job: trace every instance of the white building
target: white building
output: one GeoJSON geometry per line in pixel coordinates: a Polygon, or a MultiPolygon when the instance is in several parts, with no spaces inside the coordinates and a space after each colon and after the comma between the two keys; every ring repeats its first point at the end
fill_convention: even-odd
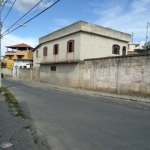
{"type": "Polygon", "coordinates": [[[92,58],[107,57],[118,56],[127,54],[127,48],[128,44],[131,39],[131,35],[111,29],[81,21],[78,22],[57,31],[47,35],[39,39],[39,44],[34,50],[33,58],[34,62],[33,66],[35,70],[40,67],[39,75],[41,80],[39,81],[53,84],[66,86],[77,87],[78,85],[78,62],[87,59],[92,58]]]}
{"type": "Polygon", "coordinates": [[[19,77],[19,69],[22,68],[27,68],[27,69],[31,68],[31,63],[32,59],[26,60],[28,59],[24,60],[14,60],[13,74],[13,77],[19,77]]]}

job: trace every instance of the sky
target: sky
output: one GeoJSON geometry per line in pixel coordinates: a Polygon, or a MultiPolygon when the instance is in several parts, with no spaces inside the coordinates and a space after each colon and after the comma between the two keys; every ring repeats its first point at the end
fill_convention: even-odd
{"type": "MultiPolygon", "coordinates": [[[[60,0],[58,3],[39,16],[28,23],[26,25],[3,37],[2,42],[2,55],[4,55],[6,50],[5,46],[16,45],[16,44],[25,43],[31,46],[35,47],[38,43],[39,38],[48,34],[71,24],[80,20],[106,27],[130,34],[133,32],[133,43],[139,43],[140,41],[141,47],[144,43],[146,38],[146,30],[147,22],[150,21],[150,0],[60,0]]],[[[5,31],[35,5],[41,0],[17,0],[14,6],[5,21],[3,23],[3,20],[12,5],[15,0],[8,0],[2,12],[2,18],[3,26],[2,33],[5,31]]],[[[38,7],[37,7],[26,17],[17,23],[14,27],[9,30],[10,31],[22,24],[38,13],[57,1],[55,0],[43,0],[38,7]]],[[[150,25],[149,28],[149,36],[148,41],[150,41],[150,25]]]]}

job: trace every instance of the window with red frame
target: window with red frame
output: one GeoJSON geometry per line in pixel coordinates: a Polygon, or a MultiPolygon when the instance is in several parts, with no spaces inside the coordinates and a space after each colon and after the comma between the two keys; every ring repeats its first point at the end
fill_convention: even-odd
{"type": "Polygon", "coordinates": [[[36,58],[38,58],[38,49],[36,52],[36,58]]]}
{"type": "Polygon", "coordinates": [[[71,40],[67,42],[67,52],[69,53],[74,52],[74,42],[75,44],[74,40],[71,40]]]}
{"type": "Polygon", "coordinates": [[[46,47],[44,47],[43,50],[43,56],[47,56],[47,52],[48,48],[46,47]]]}
{"type": "Polygon", "coordinates": [[[53,54],[56,55],[59,53],[59,45],[57,44],[56,43],[53,47],[53,54]]]}
{"type": "Polygon", "coordinates": [[[114,46],[113,44],[112,50],[112,54],[118,54],[119,56],[120,52],[120,46],[115,44],[114,46]]]}
{"type": "Polygon", "coordinates": [[[126,54],[126,48],[127,47],[123,46],[122,51],[122,55],[125,56],[126,54]]]}

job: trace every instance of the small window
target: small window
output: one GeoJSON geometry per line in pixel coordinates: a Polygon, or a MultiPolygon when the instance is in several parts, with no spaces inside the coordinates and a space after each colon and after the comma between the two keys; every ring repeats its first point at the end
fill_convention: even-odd
{"type": "Polygon", "coordinates": [[[23,68],[26,68],[26,66],[23,66],[23,68]]]}
{"type": "Polygon", "coordinates": [[[127,47],[123,46],[122,53],[123,56],[127,55],[126,54],[126,48],[127,47]]]}
{"type": "Polygon", "coordinates": [[[22,66],[19,67],[22,68],[22,66]]]}
{"type": "Polygon", "coordinates": [[[113,44],[112,50],[112,54],[118,54],[119,56],[120,52],[120,46],[115,44],[114,46],[113,44]]]}
{"type": "Polygon", "coordinates": [[[59,53],[59,45],[57,44],[55,44],[53,48],[53,54],[56,55],[59,53]]]}
{"type": "Polygon", "coordinates": [[[74,52],[74,40],[71,40],[67,42],[67,52],[69,53],[74,52]]]}
{"type": "Polygon", "coordinates": [[[38,49],[36,52],[36,58],[38,58],[38,49]]]}
{"type": "Polygon", "coordinates": [[[47,52],[48,48],[46,47],[44,47],[43,50],[43,56],[47,56],[47,52]]]}
{"type": "Polygon", "coordinates": [[[12,60],[12,56],[9,56],[9,60],[12,60]]]}
{"type": "Polygon", "coordinates": [[[51,66],[51,71],[56,71],[56,66],[51,66]]]}
{"type": "Polygon", "coordinates": [[[22,56],[18,56],[18,59],[22,59],[23,57],[22,56]]]}

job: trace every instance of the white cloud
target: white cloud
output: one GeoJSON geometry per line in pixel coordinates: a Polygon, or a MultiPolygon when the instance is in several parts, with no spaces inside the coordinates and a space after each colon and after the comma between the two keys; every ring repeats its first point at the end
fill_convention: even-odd
{"type": "Polygon", "coordinates": [[[108,3],[108,0],[107,0],[103,3],[99,4],[99,2],[96,6],[96,3],[90,3],[90,11],[95,14],[98,18],[94,23],[102,26],[106,26],[110,28],[118,30],[124,32],[130,33],[130,35],[133,31],[134,35],[134,42],[143,41],[145,40],[146,29],[146,25],[147,21],[150,21],[150,0],[133,0],[131,1],[123,0],[119,2],[119,0],[112,0],[111,3],[108,3]]]}
{"type": "Polygon", "coordinates": [[[6,36],[2,39],[2,56],[5,55],[6,50],[5,46],[9,46],[19,44],[24,43],[33,47],[36,47],[34,46],[38,45],[38,39],[30,37],[24,38],[20,38],[19,36],[15,36],[11,34],[10,34],[6,36]]]}
{"type": "Polygon", "coordinates": [[[58,18],[56,19],[54,19],[55,26],[54,24],[54,26],[49,28],[51,32],[58,30],[69,25],[73,23],[73,20],[66,19],[58,18]]]}
{"type": "MultiPolygon", "coordinates": [[[[30,10],[33,6],[37,4],[40,0],[36,1],[38,0],[17,0],[14,6],[14,8],[20,12],[24,13],[30,10]]],[[[48,2],[48,0],[43,0],[39,5],[39,7],[36,7],[39,8],[40,7],[41,9],[41,7],[44,8],[48,7],[49,6],[54,2],[52,1],[48,2]]],[[[11,6],[12,5],[8,3],[7,6],[11,6]]],[[[15,0],[11,0],[12,4],[14,1],[15,0]]]]}
{"type": "Polygon", "coordinates": [[[71,24],[72,22],[72,20],[66,19],[61,19],[59,18],[54,20],[56,25],[59,26],[67,26],[71,24]]]}

